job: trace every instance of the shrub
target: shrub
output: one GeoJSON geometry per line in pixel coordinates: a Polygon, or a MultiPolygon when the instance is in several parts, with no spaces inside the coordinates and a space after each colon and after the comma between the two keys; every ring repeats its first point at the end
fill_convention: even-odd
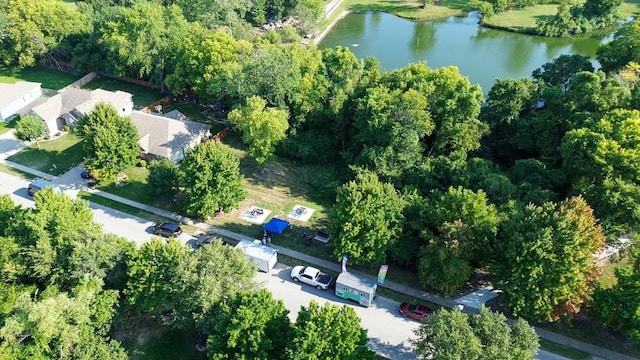
{"type": "Polygon", "coordinates": [[[170,195],[175,194],[179,185],[179,170],[176,164],[173,163],[167,159],[163,159],[158,161],[158,160],[151,161],[148,167],[149,171],[148,180],[148,184],[152,192],[159,195],[164,195],[162,194],[170,195]]]}
{"type": "Polygon", "coordinates": [[[143,168],[147,166],[147,164],[146,160],[142,159],[140,159],[137,165],[139,167],[143,167],[143,168]]]}
{"type": "Polygon", "coordinates": [[[15,136],[20,140],[26,141],[30,141],[35,140],[42,137],[46,135],[47,131],[45,124],[40,118],[32,115],[27,115],[18,121],[16,127],[15,136]]]}

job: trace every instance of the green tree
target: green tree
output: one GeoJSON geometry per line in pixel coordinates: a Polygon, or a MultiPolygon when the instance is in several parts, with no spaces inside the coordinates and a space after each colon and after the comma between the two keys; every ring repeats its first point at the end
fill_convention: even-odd
{"type": "Polygon", "coordinates": [[[566,94],[568,85],[576,74],[584,71],[593,73],[594,69],[589,58],[585,56],[575,54],[573,55],[562,55],[546,63],[540,68],[533,71],[532,76],[536,81],[543,81],[545,86],[559,86],[566,94]]]}
{"type": "Polygon", "coordinates": [[[249,43],[235,39],[224,31],[217,31],[212,33],[207,29],[201,27],[196,24],[191,24],[184,35],[183,39],[176,45],[177,51],[175,70],[167,75],[166,82],[170,91],[176,95],[191,91],[197,95],[200,101],[210,101],[215,102],[237,97],[236,78],[242,71],[243,66],[241,61],[245,53],[250,53],[252,47],[249,43]]]}
{"type": "Polygon", "coordinates": [[[6,65],[16,65],[19,69],[35,65],[39,61],[47,59],[50,64],[57,65],[57,61],[54,50],[67,35],[85,31],[89,22],[81,13],[56,0],[44,0],[40,1],[24,0],[6,0],[6,12],[2,11],[4,19],[4,29],[0,33],[0,59],[6,65]]]}
{"type": "Polygon", "coordinates": [[[630,90],[613,79],[608,77],[601,71],[595,73],[587,72],[578,73],[571,81],[567,98],[574,113],[583,111],[590,112],[605,112],[613,109],[626,107],[628,103],[630,95],[630,90]]]}
{"type": "Polygon", "coordinates": [[[256,292],[241,292],[222,304],[213,315],[212,319],[213,329],[208,338],[208,356],[213,359],[248,358],[270,360],[285,359],[285,347],[291,341],[293,328],[288,317],[288,311],[281,300],[275,300],[267,290],[262,289],[256,292]]]}
{"type": "Polygon", "coordinates": [[[148,166],[149,173],[147,178],[147,182],[152,192],[158,195],[173,195],[178,191],[180,183],[180,170],[176,164],[165,158],[158,160],[153,160],[148,166]]]}
{"type": "Polygon", "coordinates": [[[196,146],[188,151],[186,156],[181,165],[182,179],[185,195],[185,210],[187,214],[205,217],[211,216],[217,211],[229,211],[237,206],[245,198],[246,193],[243,187],[239,167],[239,159],[228,146],[215,142],[207,142],[196,146]]]}
{"type": "Polygon", "coordinates": [[[637,240],[634,239],[633,249],[631,257],[633,262],[632,266],[624,267],[620,266],[615,268],[616,284],[609,288],[598,287],[593,295],[593,301],[591,305],[591,312],[595,315],[596,319],[618,331],[624,332],[630,338],[637,342],[640,341],[640,246],[637,240]]]}
{"type": "Polygon", "coordinates": [[[108,339],[104,330],[109,329],[117,298],[116,291],[102,291],[100,281],[90,281],[76,289],[73,295],[61,293],[41,299],[32,299],[28,292],[22,293],[18,299],[10,317],[6,319],[0,331],[0,353],[8,359],[40,359],[67,358],[88,359],[86,349],[103,349],[100,353],[104,359],[122,360],[127,359],[126,351],[118,343],[108,339]]]}
{"type": "Polygon", "coordinates": [[[425,150],[421,140],[433,132],[435,125],[430,119],[427,101],[424,95],[412,89],[402,92],[398,90],[391,91],[384,86],[367,89],[367,94],[359,100],[354,126],[355,134],[354,139],[358,146],[354,155],[354,164],[361,166],[377,174],[383,179],[390,181],[396,181],[406,172],[422,160],[422,155],[425,150]]]}
{"type": "Polygon", "coordinates": [[[254,278],[256,270],[256,265],[246,260],[246,255],[239,249],[224,245],[218,239],[195,252],[190,252],[180,263],[175,271],[175,277],[171,278],[171,284],[167,284],[176,300],[172,315],[167,321],[171,326],[182,329],[194,327],[206,331],[212,324],[211,320],[217,311],[220,304],[230,300],[239,292],[251,291],[257,288],[254,278]]]}
{"type": "Polygon", "coordinates": [[[601,221],[606,233],[615,236],[636,229],[640,214],[637,207],[640,200],[637,183],[640,172],[640,149],[637,139],[640,135],[640,111],[616,110],[605,114],[602,118],[584,121],[581,128],[570,131],[565,135],[561,148],[564,170],[574,192],[583,194],[601,221]]]}
{"type": "Polygon", "coordinates": [[[246,99],[246,105],[232,111],[228,115],[228,121],[242,132],[242,138],[245,143],[249,145],[248,154],[256,159],[256,161],[260,167],[264,167],[274,157],[275,149],[279,142],[285,138],[288,127],[287,119],[288,115],[287,111],[265,106],[267,102],[258,96],[253,96],[246,99]]]}
{"type": "Polygon", "coordinates": [[[640,22],[636,20],[628,22],[621,26],[616,32],[612,41],[602,45],[597,49],[596,57],[602,66],[602,70],[608,73],[616,71],[622,68],[630,62],[640,63],[640,22]]]}
{"type": "Polygon", "coordinates": [[[296,320],[293,338],[287,350],[288,359],[293,360],[331,359],[360,360],[368,360],[375,359],[375,354],[366,347],[367,337],[367,332],[360,327],[360,319],[352,308],[347,306],[339,307],[328,302],[321,308],[316,301],[311,301],[308,307],[302,307],[296,320]]]}
{"type": "Polygon", "coordinates": [[[17,122],[16,126],[15,135],[19,140],[26,141],[32,141],[41,138],[46,135],[47,131],[44,121],[38,117],[33,115],[28,115],[23,117],[17,122]]]}
{"type": "Polygon", "coordinates": [[[301,77],[300,69],[295,62],[292,62],[283,49],[279,46],[265,44],[255,49],[244,63],[244,67],[241,73],[237,75],[236,83],[238,84],[238,93],[240,98],[248,98],[252,96],[258,96],[266,100],[268,105],[283,108],[286,104],[286,100],[293,96],[301,77]]]}
{"type": "Polygon", "coordinates": [[[444,155],[449,157],[452,153],[461,152],[465,153],[480,148],[480,138],[487,132],[488,127],[478,119],[483,98],[482,91],[478,85],[471,85],[468,79],[460,74],[457,68],[452,66],[435,69],[428,68],[425,63],[419,63],[409,65],[401,69],[384,74],[381,83],[386,85],[390,89],[399,89],[403,91],[410,89],[420,92],[427,98],[431,120],[435,125],[435,131],[425,141],[426,155],[431,156],[444,155]]]}
{"type": "Polygon", "coordinates": [[[329,227],[333,239],[335,239],[334,255],[339,258],[345,253],[353,263],[378,264],[386,262],[386,252],[395,245],[401,230],[402,212],[405,203],[390,183],[381,183],[375,174],[367,173],[357,174],[356,179],[339,187],[337,191],[336,202],[331,211],[329,227]]]}
{"type": "Polygon", "coordinates": [[[99,180],[112,181],[117,175],[121,171],[136,164],[140,151],[137,130],[129,118],[120,116],[114,107],[105,103],[99,103],[89,114],[79,121],[78,126],[79,133],[84,139],[84,148],[89,157],[85,164],[85,168],[93,173],[99,180]]]}
{"type": "Polygon", "coordinates": [[[460,311],[441,309],[431,314],[426,321],[421,324],[419,328],[415,330],[416,339],[410,340],[413,346],[414,351],[418,356],[435,360],[444,360],[479,359],[482,353],[482,343],[475,335],[472,328],[469,323],[468,315],[460,311]]]}
{"type": "Polygon", "coordinates": [[[324,17],[324,10],[323,1],[319,0],[302,0],[297,2],[292,11],[292,15],[298,19],[296,26],[301,34],[312,34],[317,29],[324,17]]]}
{"type": "Polygon", "coordinates": [[[432,314],[415,332],[418,338],[411,341],[416,352],[420,356],[437,360],[453,360],[457,359],[480,360],[533,360],[539,347],[539,341],[534,329],[525,320],[519,319],[511,325],[507,325],[506,318],[503,314],[482,307],[478,314],[468,315],[460,311],[442,309],[432,314]]]}
{"type": "Polygon", "coordinates": [[[128,264],[128,274],[129,278],[125,292],[127,302],[141,312],[150,313],[158,315],[174,307],[173,288],[177,274],[177,270],[183,259],[187,256],[188,252],[177,240],[171,238],[166,241],[154,236],[151,241],[144,244],[138,251],[134,253],[128,264]]]}
{"type": "Polygon", "coordinates": [[[182,40],[183,35],[188,25],[182,14],[181,8],[174,6],[159,6],[150,2],[137,2],[130,6],[124,7],[116,7],[113,15],[104,24],[101,28],[101,42],[106,50],[107,57],[106,62],[114,74],[121,76],[131,76],[150,79],[158,84],[163,91],[164,87],[165,68],[173,68],[174,63],[175,49],[182,40]]]}
{"type": "Polygon", "coordinates": [[[557,204],[547,203],[541,206],[530,205],[523,209],[513,208],[504,224],[500,235],[501,249],[501,257],[496,262],[495,274],[498,279],[504,282],[505,300],[516,316],[522,316],[536,320],[554,321],[563,318],[570,317],[579,312],[582,304],[590,295],[593,290],[597,274],[597,269],[593,255],[604,245],[604,238],[597,220],[588,204],[581,197],[574,197],[557,204]]]}
{"type": "Polygon", "coordinates": [[[451,294],[466,282],[473,272],[473,268],[489,261],[493,256],[493,250],[494,240],[500,220],[495,206],[489,203],[482,189],[477,193],[461,187],[450,189],[444,193],[435,190],[431,196],[425,216],[424,227],[420,235],[429,241],[420,251],[419,255],[418,272],[420,281],[437,289],[447,295],[451,294]]]}
{"type": "Polygon", "coordinates": [[[76,241],[95,232],[100,232],[100,226],[93,222],[93,213],[86,201],[79,199],[73,200],[65,195],[56,193],[50,187],[37,192],[35,198],[36,207],[28,209],[20,216],[16,218],[8,233],[18,241],[21,247],[21,254],[19,258],[29,270],[22,276],[43,287],[50,285],[57,284],[63,287],[68,286],[74,281],[71,279],[69,258],[73,252],[76,241]]]}

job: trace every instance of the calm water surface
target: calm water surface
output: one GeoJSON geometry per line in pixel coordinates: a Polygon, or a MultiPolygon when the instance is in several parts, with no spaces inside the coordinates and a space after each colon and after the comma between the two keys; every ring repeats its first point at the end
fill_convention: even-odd
{"type": "Polygon", "coordinates": [[[319,45],[320,48],[328,48],[340,45],[348,47],[359,59],[371,56],[378,58],[382,67],[387,70],[397,69],[410,63],[425,61],[429,67],[434,68],[450,65],[454,65],[475,84],[480,84],[484,92],[488,93],[496,78],[517,78],[530,77],[533,70],[554,58],[564,54],[577,54],[593,57],[603,38],[578,37],[574,38],[549,38],[519,34],[479,27],[477,15],[472,13],[465,17],[453,17],[446,19],[424,22],[414,22],[381,12],[351,13],[336,24],[319,45]]]}

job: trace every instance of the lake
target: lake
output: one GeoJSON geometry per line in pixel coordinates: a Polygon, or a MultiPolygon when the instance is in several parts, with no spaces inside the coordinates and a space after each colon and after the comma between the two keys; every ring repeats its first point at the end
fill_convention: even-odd
{"type": "Polygon", "coordinates": [[[331,48],[339,45],[347,47],[359,58],[375,56],[385,70],[393,70],[414,62],[425,61],[431,69],[454,64],[462,74],[468,77],[473,84],[479,84],[486,95],[497,78],[517,78],[530,77],[532,72],[537,68],[560,55],[578,54],[593,57],[603,37],[548,38],[521,34],[479,27],[477,13],[471,13],[464,17],[452,17],[445,19],[421,22],[410,21],[387,13],[377,12],[350,13],[337,23],[320,43],[318,48],[331,48]]]}

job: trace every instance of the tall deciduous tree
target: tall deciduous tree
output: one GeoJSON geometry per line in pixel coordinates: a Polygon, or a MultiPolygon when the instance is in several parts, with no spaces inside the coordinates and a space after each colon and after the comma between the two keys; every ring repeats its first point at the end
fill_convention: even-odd
{"type": "Polygon", "coordinates": [[[4,12],[0,19],[0,44],[0,59],[6,65],[15,65],[19,68],[32,66],[46,57],[55,66],[56,59],[52,51],[65,37],[71,34],[85,31],[89,22],[83,15],[59,1],[49,0],[36,1],[30,0],[7,0],[5,7],[0,6],[0,11],[4,12]]]}
{"type": "Polygon", "coordinates": [[[401,230],[402,212],[405,203],[391,184],[380,182],[377,176],[371,173],[357,174],[356,179],[341,186],[337,191],[336,202],[331,212],[329,226],[332,237],[335,241],[334,254],[339,257],[346,253],[354,263],[377,264],[385,262],[387,250],[394,245],[401,230]]]}
{"type": "Polygon", "coordinates": [[[637,187],[640,174],[640,112],[636,110],[615,110],[604,115],[601,119],[585,121],[583,127],[570,131],[565,135],[561,148],[564,170],[574,192],[583,194],[593,208],[597,217],[601,219],[605,232],[609,235],[616,236],[637,229],[640,218],[640,192],[637,187]]]}
{"type": "Polygon", "coordinates": [[[538,81],[542,80],[546,86],[558,86],[566,93],[568,85],[576,74],[583,71],[590,72],[594,71],[593,65],[588,57],[581,55],[573,54],[575,55],[562,55],[546,63],[540,68],[533,70],[532,77],[538,81]]]}
{"type": "Polygon", "coordinates": [[[113,181],[119,172],[134,165],[140,152],[137,130],[129,118],[120,116],[114,107],[105,103],[98,103],[94,109],[78,123],[79,133],[85,138],[84,147],[89,157],[85,164],[86,169],[90,171],[99,179],[107,181],[113,181]]]}
{"type": "Polygon", "coordinates": [[[212,358],[236,358],[240,357],[269,360],[286,359],[285,347],[291,341],[293,328],[287,315],[289,311],[285,307],[283,301],[273,299],[271,293],[264,289],[256,292],[242,292],[221,304],[213,315],[211,321],[213,328],[208,338],[208,355],[212,358]]]}
{"type": "Polygon", "coordinates": [[[117,298],[117,291],[101,291],[101,283],[92,281],[77,288],[73,295],[62,293],[40,299],[32,299],[28,292],[22,293],[17,300],[15,307],[0,329],[0,352],[6,359],[44,359],[63,358],[88,359],[91,353],[108,360],[122,360],[127,359],[126,353],[119,343],[108,339],[105,330],[109,330],[117,298]]]}
{"type": "Polygon", "coordinates": [[[352,308],[347,306],[340,307],[326,302],[322,308],[313,300],[308,307],[302,307],[296,320],[293,340],[287,350],[288,359],[295,360],[332,359],[359,360],[370,360],[375,359],[374,353],[366,347],[367,337],[367,332],[360,327],[360,319],[352,308]]]}
{"type": "Polygon", "coordinates": [[[501,232],[501,257],[496,263],[496,277],[503,281],[506,300],[515,315],[537,320],[553,321],[563,318],[571,317],[579,311],[582,304],[590,295],[593,290],[598,272],[593,255],[604,245],[604,236],[591,208],[581,197],[573,197],[558,204],[548,203],[541,206],[530,205],[522,209],[515,208],[508,216],[501,232]]]}
{"type": "Polygon", "coordinates": [[[636,20],[625,23],[615,34],[613,40],[599,47],[597,51],[597,58],[602,66],[602,70],[606,72],[611,72],[616,71],[622,68],[630,62],[640,62],[640,22],[636,20]]]}
{"type": "Polygon", "coordinates": [[[217,211],[229,211],[237,206],[245,197],[246,193],[243,187],[239,167],[239,159],[228,146],[215,142],[207,142],[190,149],[181,166],[182,174],[182,183],[185,189],[185,209],[187,214],[205,217],[211,216],[217,211]]]}
{"type": "Polygon", "coordinates": [[[287,111],[274,108],[268,107],[266,101],[257,96],[253,96],[246,99],[246,105],[232,111],[228,115],[228,121],[241,131],[243,140],[249,147],[248,154],[256,159],[257,164],[262,167],[266,166],[267,162],[273,159],[276,145],[286,137],[286,132],[289,126],[287,121],[288,115],[287,111]]]}
{"type": "Polygon", "coordinates": [[[224,245],[217,240],[195,252],[192,252],[180,262],[172,279],[171,291],[176,301],[172,317],[168,319],[170,325],[177,328],[194,328],[205,330],[212,325],[211,319],[218,310],[219,303],[232,299],[236,293],[255,290],[257,286],[254,280],[256,268],[254,264],[246,260],[246,255],[239,249],[224,245]]]}
{"type": "Polygon", "coordinates": [[[170,310],[174,307],[174,300],[172,294],[178,267],[181,262],[188,254],[186,248],[173,238],[165,241],[154,236],[151,241],[144,244],[132,257],[128,265],[129,280],[125,291],[127,302],[140,311],[160,315],[165,311],[170,310]]]}
{"type": "Polygon", "coordinates": [[[166,7],[148,2],[137,2],[129,7],[117,7],[114,14],[101,29],[102,35],[101,40],[107,50],[108,64],[113,72],[120,76],[131,76],[147,78],[164,88],[165,69],[173,68],[175,51],[187,27],[187,23],[183,16],[180,8],[174,5],[166,7]]]}
{"type": "Polygon", "coordinates": [[[533,360],[539,347],[539,341],[534,329],[521,319],[509,326],[506,322],[506,317],[498,312],[493,312],[482,306],[479,313],[470,316],[459,311],[442,309],[432,314],[416,331],[418,338],[412,341],[414,348],[419,356],[436,360],[452,360],[457,359],[480,360],[533,360]]]}
{"type": "Polygon", "coordinates": [[[377,174],[382,178],[389,181],[396,181],[404,174],[422,160],[424,146],[421,140],[433,132],[435,125],[430,119],[427,100],[424,95],[415,90],[411,89],[404,92],[397,90],[392,91],[383,86],[368,89],[366,96],[360,99],[354,125],[356,133],[355,137],[358,147],[354,156],[356,165],[362,166],[377,174]]]}

